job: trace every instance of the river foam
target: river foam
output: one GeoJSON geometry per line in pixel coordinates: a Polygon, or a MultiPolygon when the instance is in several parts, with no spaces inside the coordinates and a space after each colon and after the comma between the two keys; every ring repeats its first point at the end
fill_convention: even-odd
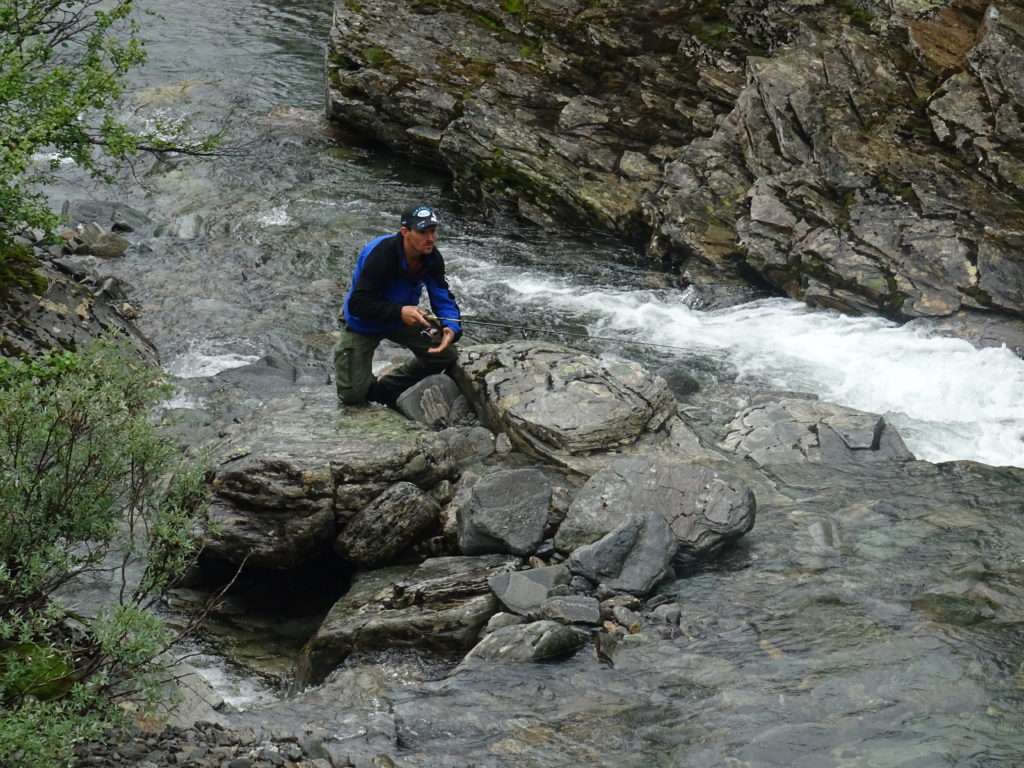
{"type": "Polygon", "coordinates": [[[463,295],[500,294],[504,303],[578,318],[592,335],[658,343],[660,354],[692,358],[694,354],[716,358],[735,370],[739,380],[789,390],[812,393],[830,402],[885,415],[898,429],[917,457],[935,462],[966,458],[993,465],[1024,465],[1024,361],[1006,349],[976,349],[967,342],[938,335],[922,323],[900,326],[879,318],[845,316],[835,312],[811,310],[799,302],[783,299],[764,300],[716,311],[691,310],[683,290],[635,290],[580,284],[572,279],[501,267],[487,270],[473,259],[461,260],[463,295]]]}

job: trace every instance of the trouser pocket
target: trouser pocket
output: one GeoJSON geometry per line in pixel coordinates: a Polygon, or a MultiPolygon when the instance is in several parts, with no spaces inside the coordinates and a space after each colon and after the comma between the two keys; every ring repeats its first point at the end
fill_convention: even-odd
{"type": "Polygon", "coordinates": [[[346,404],[357,404],[365,402],[367,393],[373,381],[372,370],[372,358],[379,341],[376,337],[366,336],[343,329],[341,337],[335,351],[335,374],[337,391],[339,399],[346,404]]]}

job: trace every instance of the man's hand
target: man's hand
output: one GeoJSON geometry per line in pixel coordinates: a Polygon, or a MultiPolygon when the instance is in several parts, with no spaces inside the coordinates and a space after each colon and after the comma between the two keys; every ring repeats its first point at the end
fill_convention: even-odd
{"type": "Polygon", "coordinates": [[[401,319],[404,325],[411,327],[421,326],[424,327],[431,327],[430,323],[418,307],[409,305],[401,307],[401,319]]]}
{"type": "Polygon", "coordinates": [[[437,346],[427,349],[428,353],[435,354],[443,352],[451,346],[455,338],[455,333],[451,328],[443,327],[441,342],[437,346]]]}

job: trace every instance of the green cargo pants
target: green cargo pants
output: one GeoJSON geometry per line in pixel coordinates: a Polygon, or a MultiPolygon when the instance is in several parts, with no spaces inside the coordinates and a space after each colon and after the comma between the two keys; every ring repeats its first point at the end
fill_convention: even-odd
{"type": "Polygon", "coordinates": [[[349,330],[343,323],[341,337],[335,351],[336,386],[339,400],[346,405],[362,404],[368,400],[393,406],[402,392],[427,376],[445,371],[457,360],[457,351],[453,345],[441,353],[433,354],[427,352],[428,348],[435,346],[439,343],[424,336],[419,328],[405,327],[392,333],[381,335],[360,334],[349,330]],[[372,375],[372,363],[374,352],[381,341],[385,338],[412,351],[415,357],[378,380],[372,375]]]}

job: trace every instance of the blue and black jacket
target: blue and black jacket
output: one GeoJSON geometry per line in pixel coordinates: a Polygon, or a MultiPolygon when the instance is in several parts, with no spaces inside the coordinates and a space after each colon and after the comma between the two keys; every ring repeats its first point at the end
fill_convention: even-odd
{"type": "Polygon", "coordinates": [[[425,286],[433,313],[440,318],[443,325],[453,330],[457,340],[461,335],[461,313],[447,283],[443,258],[436,248],[423,261],[423,268],[417,276],[411,275],[406,261],[401,234],[379,236],[366,244],[359,253],[350,286],[345,298],[343,310],[345,323],[349,330],[365,334],[387,334],[403,327],[401,316],[401,306],[417,306],[425,286]]]}

